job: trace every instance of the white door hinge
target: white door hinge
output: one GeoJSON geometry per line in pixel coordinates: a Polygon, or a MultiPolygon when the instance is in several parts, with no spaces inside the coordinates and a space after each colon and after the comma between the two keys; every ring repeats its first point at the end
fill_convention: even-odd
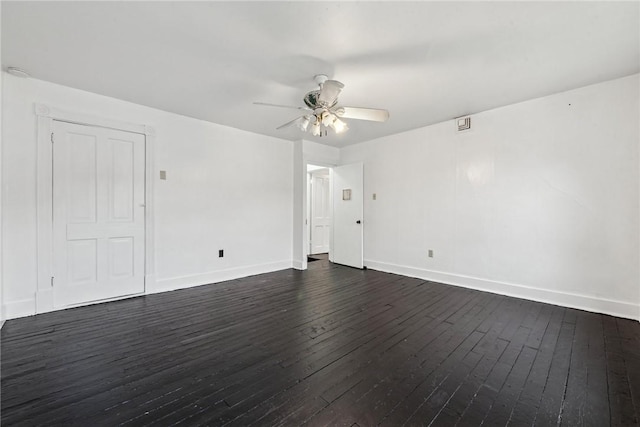
{"type": "Polygon", "coordinates": [[[54,141],[54,134],[52,131],[51,136],[51,142],[53,145],[54,141]]]}
{"type": "Polygon", "coordinates": [[[54,277],[51,277],[51,287],[55,286],[54,285],[54,277]]]}

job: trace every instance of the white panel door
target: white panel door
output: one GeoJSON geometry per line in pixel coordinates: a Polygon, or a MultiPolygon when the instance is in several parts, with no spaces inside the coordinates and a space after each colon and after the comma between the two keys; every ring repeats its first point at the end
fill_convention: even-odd
{"type": "Polygon", "coordinates": [[[54,121],[53,150],[53,248],[54,306],[58,308],[144,292],[145,186],[145,136],[138,134],[115,130],[54,121]]]}
{"type": "Polygon", "coordinates": [[[332,168],[333,192],[333,236],[332,261],[336,263],[363,269],[363,227],[362,223],[363,213],[363,163],[359,163],[332,168]]]}
{"type": "Polygon", "coordinates": [[[331,226],[330,180],[328,171],[321,173],[312,173],[311,190],[311,254],[328,253],[329,249],[331,226]]]}

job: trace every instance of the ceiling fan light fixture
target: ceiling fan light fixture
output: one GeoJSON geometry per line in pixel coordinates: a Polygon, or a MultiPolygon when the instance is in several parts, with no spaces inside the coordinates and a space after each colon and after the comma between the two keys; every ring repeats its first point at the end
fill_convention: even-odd
{"type": "Polygon", "coordinates": [[[337,134],[343,133],[344,132],[348,130],[348,127],[346,123],[336,117],[334,121],[332,122],[331,126],[336,133],[337,134]]]}
{"type": "Polygon", "coordinates": [[[320,136],[321,133],[320,122],[319,120],[315,120],[317,121],[312,125],[311,130],[311,134],[314,136],[320,136]]]}
{"type": "Polygon", "coordinates": [[[300,129],[305,132],[306,132],[309,126],[310,122],[310,116],[304,116],[302,120],[299,125],[300,129]]]}
{"type": "Polygon", "coordinates": [[[326,80],[321,86],[320,92],[318,98],[322,106],[333,107],[336,103],[338,97],[344,86],[341,82],[334,80],[326,80]]]}
{"type": "Polygon", "coordinates": [[[336,118],[335,116],[328,111],[324,111],[321,116],[322,118],[322,124],[326,127],[332,125],[336,118]]]}

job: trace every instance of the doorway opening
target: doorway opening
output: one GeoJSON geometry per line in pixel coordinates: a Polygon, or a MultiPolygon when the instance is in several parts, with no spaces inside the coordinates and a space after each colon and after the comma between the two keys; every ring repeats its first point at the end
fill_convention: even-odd
{"type": "Polygon", "coordinates": [[[307,262],[312,262],[322,260],[330,260],[330,256],[332,233],[332,202],[331,195],[332,191],[331,176],[331,168],[326,166],[307,164],[307,169],[306,173],[307,181],[307,198],[306,202],[307,206],[306,225],[306,247],[307,262]]]}
{"type": "Polygon", "coordinates": [[[364,269],[364,237],[363,220],[364,196],[363,163],[357,163],[338,166],[325,166],[306,163],[305,168],[306,181],[303,185],[306,195],[302,197],[304,214],[303,237],[301,270],[306,269],[310,257],[315,260],[314,256],[318,254],[326,254],[326,259],[331,262],[360,269],[364,269]],[[323,169],[328,170],[328,179],[326,173],[323,169]]]}

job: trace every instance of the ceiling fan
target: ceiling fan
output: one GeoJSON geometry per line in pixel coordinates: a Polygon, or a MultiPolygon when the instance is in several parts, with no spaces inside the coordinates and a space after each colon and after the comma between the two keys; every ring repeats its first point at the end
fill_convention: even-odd
{"type": "Polygon", "coordinates": [[[321,74],[314,77],[314,81],[319,85],[319,89],[308,92],[303,99],[306,106],[300,107],[259,102],[253,102],[257,105],[296,109],[306,111],[303,115],[278,127],[278,129],[295,126],[304,132],[308,131],[314,136],[326,136],[328,126],[338,134],[349,130],[347,125],[342,119],[353,119],[384,122],[390,117],[387,110],[379,109],[337,106],[338,97],[345,84],[335,80],[331,80],[325,75],[321,74]]]}

